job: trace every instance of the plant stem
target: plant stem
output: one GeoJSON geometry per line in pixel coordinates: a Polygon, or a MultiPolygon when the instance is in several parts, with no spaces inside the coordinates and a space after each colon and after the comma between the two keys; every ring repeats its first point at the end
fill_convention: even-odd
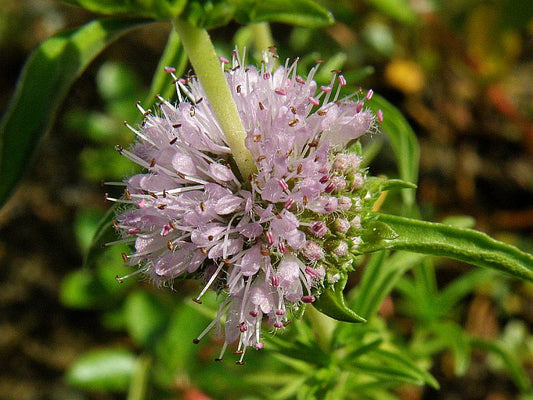
{"type": "Polygon", "coordinates": [[[175,19],[174,26],[181,39],[182,43],[196,74],[200,81],[219,124],[226,137],[226,141],[232,150],[233,158],[240,172],[242,178],[246,180],[256,169],[251,154],[245,145],[246,133],[219,61],[210,38],[206,30],[197,27],[181,19],[175,19]]]}
{"type": "Polygon", "coordinates": [[[128,391],[128,395],[127,400],[140,400],[145,399],[148,387],[149,373],[150,375],[151,360],[149,356],[143,353],[138,359],[135,368],[131,383],[128,391]]]}

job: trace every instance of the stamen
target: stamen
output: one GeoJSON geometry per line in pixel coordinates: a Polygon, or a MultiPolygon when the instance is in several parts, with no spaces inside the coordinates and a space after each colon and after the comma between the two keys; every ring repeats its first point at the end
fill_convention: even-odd
{"type": "Polygon", "coordinates": [[[319,106],[320,104],[320,103],[316,98],[312,97],[308,97],[308,99],[309,103],[313,104],[315,106],[319,106]]]}
{"type": "MultiPolygon", "coordinates": [[[[133,242],[136,240],[136,237],[129,237],[131,238],[127,238],[119,240],[108,242],[104,243],[103,245],[104,247],[108,247],[119,244],[123,244],[133,242]]],[[[138,233],[134,233],[132,234],[136,234],[138,233]]]]}
{"type": "Polygon", "coordinates": [[[124,276],[120,277],[117,275],[115,278],[118,283],[123,283],[124,280],[141,273],[146,271],[146,268],[142,268],[124,276]]]}
{"type": "Polygon", "coordinates": [[[224,265],[224,263],[219,263],[217,270],[215,272],[210,278],[208,282],[199,295],[194,299],[192,299],[196,302],[200,301],[200,299],[206,292],[215,280],[222,269],[224,265]]]}

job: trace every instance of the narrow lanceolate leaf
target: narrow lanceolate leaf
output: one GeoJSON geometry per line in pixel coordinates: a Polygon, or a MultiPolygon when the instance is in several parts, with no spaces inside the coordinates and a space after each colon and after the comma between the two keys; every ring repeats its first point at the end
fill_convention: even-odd
{"type": "MultiPolygon", "coordinates": [[[[419,147],[415,133],[401,113],[390,103],[381,96],[374,94],[371,102],[368,103],[369,107],[375,112],[380,109],[382,110],[384,119],[382,125],[382,129],[389,139],[392,147],[397,159],[398,168],[401,179],[409,182],[416,183],[418,179],[419,147]]],[[[407,204],[412,205],[415,199],[413,190],[403,190],[402,195],[404,200],[407,204]]]]}
{"type": "Polygon", "coordinates": [[[316,309],[326,315],[334,319],[341,321],[356,323],[366,322],[366,319],[357,314],[346,305],[343,290],[347,281],[347,275],[346,275],[338,281],[334,286],[326,288],[321,294],[317,301],[313,304],[316,309]]]}
{"type": "Polygon", "coordinates": [[[35,154],[40,140],[50,128],[60,105],[72,84],[99,52],[122,34],[146,22],[140,19],[106,19],[92,22],[80,28],[57,35],[45,41],[35,50],[26,63],[18,82],[17,88],[0,125],[0,205],[5,202],[26,170],[35,154]]]}
{"type": "Polygon", "coordinates": [[[388,227],[386,236],[380,236],[380,232],[374,236],[370,235],[365,244],[359,248],[360,253],[368,253],[385,249],[404,250],[452,258],[478,266],[498,270],[522,279],[533,281],[533,256],[520,250],[515,247],[496,240],[483,233],[468,229],[459,228],[444,224],[434,223],[384,214],[375,214],[377,227],[384,226],[388,227]]]}

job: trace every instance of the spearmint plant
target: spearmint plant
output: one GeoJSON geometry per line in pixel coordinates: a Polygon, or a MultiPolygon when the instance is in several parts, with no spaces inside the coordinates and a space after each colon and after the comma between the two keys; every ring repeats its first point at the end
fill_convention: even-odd
{"type": "MultiPolygon", "coordinates": [[[[386,191],[400,189],[410,215],[416,214],[412,191],[416,186],[416,142],[402,117],[387,120],[398,111],[370,90],[343,93],[348,82],[340,71],[332,70],[329,83],[319,84],[315,78],[325,66],[318,65],[301,74],[297,59],[281,61],[269,37],[267,21],[314,27],[333,23],[331,14],[310,0],[283,1],[167,1],[135,2],[89,0],[67,1],[89,10],[112,15],[125,13],[139,17],[103,19],[45,41],[26,63],[17,91],[1,124],[1,171],[0,200],[5,201],[23,174],[36,143],[52,125],[53,116],[71,84],[97,54],[122,33],[155,20],[172,20],[174,29],[156,74],[149,99],[158,93],[168,93],[166,81],[174,84],[178,99],[176,103],[160,94],[150,108],[137,104],[143,121],[125,125],[137,136],[133,147],[117,146],[117,151],[144,171],[111,185],[123,186],[123,196],[106,195],[106,199],[117,204],[102,223],[88,256],[89,263],[98,257],[100,246],[130,244],[129,250],[121,254],[126,264],[137,269],[117,281],[139,274],[149,277],[155,284],[179,290],[185,279],[194,278],[202,283],[193,300],[202,304],[211,289],[218,294],[216,310],[209,299],[205,305],[212,320],[189,341],[196,343],[221,330],[223,339],[215,359],[221,361],[229,345],[237,353],[236,364],[244,364],[248,349],[272,348],[288,368],[298,371],[297,379],[283,387],[287,398],[380,398],[383,389],[405,382],[438,386],[433,377],[390,341],[385,328],[377,323],[376,310],[406,270],[427,259],[428,255],[444,256],[533,281],[533,256],[473,230],[378,212],[386,191]],[[257,47],[264,52],[259,65],[247,61],[244,47],[236,50],[229,56],[216,53],[207,30],[234,20],[242,24],[254,24],[257,47]],[[372,177],[372,169],[365,167],[360,137],[387,134],[397,154],[401,180],[372,177]],[[362,264],[363,255],[372,253],[359,287],[345,299],[345,287],[349,273],[362,264]],[[33,124],[23,124],[25,112],[29,106],[37,110],[33,124]],[[185,55],[190,59],[195,75],[183,75],[185,55]],[[42,93],[34,97],[35,84],[42,93]]],[[[157,334],[160,326],[142,335],[141,344],[155,353],[156,367],[165,370],[164,356],[148,338],[157,334]]],[[[128,375],[131,397],[143,398],[144,386],[128,375]]],[[[150,360],[141,356],[135,375],[146,376],[150,360]]],[[[113,354],[131,366],[131,355],[113,354]]]]}

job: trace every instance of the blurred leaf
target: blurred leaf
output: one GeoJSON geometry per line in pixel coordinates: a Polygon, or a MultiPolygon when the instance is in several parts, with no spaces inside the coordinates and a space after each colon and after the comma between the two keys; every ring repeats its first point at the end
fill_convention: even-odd
{"type": "MultiPolygon", "coordinates": [[[[119,155],[114,148],[110,147],[96,148],[85,147],[80,154],[80,160],[82,167],[83,176],[88,180],[95,182],[100,182],[110,180],[122,180],[124,176],[128,176],[132,175],[132,171],[139,167],[132,165],[131,161],[126,158],[119,155]]],[[[124,125],[119,128],[124,129],[124,125]]]]}
{"type": "Polygon", "coordinates": [[[369,4],[373,6],[377,9],[383,14],[395,19],[400,22],[404,24],[411,24],[415,22],[417,18],[416,14],[412,8],[408,0],[366,0],[369,4]]]}
{"type": "Polygon", "coordinates": [[[443,315],[453,310],[462,299],[472,293],[474,289],[484,282],[488,280],[494,279],[494,275],[493,271],[479,270],[473,270],[462,275],[450,283],[438,293],[437,299],[438,303],[439,314],[443,315]]]}
{"type": "Polygon", "coordinates": [[[63,0],[64,2],[81,7],[96,13],[108,15],[127,14],[137,16],[159,19],[166,19],[173,18],[181,14],[188,0],[97,0],[63,0]]]}
{"type": "Polygon", "coordinates": [[[525,28],[533,19],[533,5],[530,0],[506,0],[500,3],[499,17],[498,22],[500,26],[500,29],[509,29],[520,30],[525,28]]]}
{"type": "MultiPolygon", "coordinates": [[[[382,128],[384,132],[389,138],[394,152],[396,156],[400,178],[409,182],[416,183],[418,179],[419,153],[419,146],[416,136],[414,132],[398,109],[379,95],[374,94],[371,101],[367,104],[375,113],[379,109],[383,111],[384,119],[382,124],[382,128]]],[[[414,191],[408,190],[403,190],[402,195],[405,203],[409,205],[413,205],[415,201],[414,191]]]]}
{"type": "Polygon", "coordinates": [[[283,0],[271,0],[267,1],[259,0],[236,0],[236,18],[238,22],[245,24],[259,22],[280,22],[303,27],[315,28],[326,26],[333,24],[334,19],[331,13],[321,6],[310,0],[293,0],[289,1],[283,0]]]}
{"type": "Polygon", "coordinates": [[[223,0],[213,1],[193,0],[188,2],[182,18],[197,27],[208,29],[212,29],[226,25],[233,19],[236,9],[233,1],[223,0]]]}
{"type": "Polygon", "coordinates": [[[320,84],[329,84],[332,79],[332,70],[341,70],[343,67],[347,59],[347,54],[343,52],[339,52],[329,56],[327,60],[321,65],[314,77],[314,80],[320,84]]]}
{"type": "Polygon", "coordinates": [[[60,292],[60,296],[62,303],[68,307],[86,309],[109,309],[122,298],[121,293],[125,291],[135,281],[129,280],[119,284],[115,279],[115,276],[122,274],[121,267],[117,266],[121,263],[120,249],[112,249],[101,254],[95,259],[96,269],[92,268],[85,268],[69,273],[62,281],[60,292]]]}
{"type": "Polygon", "coordinates": [[[112,147],[112,144],[127,140],[127,136],[121,132],[126,132],[122,121],[118,121],[106,113],[77,109],[79,110],[70,110],[65,115],[62,120],[70,131],[74,132],[76,136],[80,137],[83,135],[88,138],[92,142],[104,144],[105,146],[112,147]]]}
{"type": "Polygon", "coordinates": [[[388,365],[393,366],[405,373],[407,373],[416,379],[418,379],[436,389],[439,389],[439,384],[433,376],[428,372],[420,367],[405,355],[399,352],[395,352],[382,349],[378,349],[370,355],[373,358],[384,360],[388,365]]]}
{"type": "Polygon", "coordinates": [[[456,323],[451,321],[435,321],[430,327],[434,334],[443,340],[451,349],[453,355],[454,367],[454,373],[458,376],[462,376],[466,373],[469,366],[470,365],[471,351],[470,339],[464,329],[456,323]]]}
{"type": "Polygon", "coordinates": [[[490,341],[477,338],[472,338],[470,342],[473,347],[476,347],[495,354],[499,356],[507,368],[508,371],[516,386],[522,391],[527,392],[531,392],[532,386],[530,379],[522,367],[517,354],[514,352],[509,350],[501,344],[493,341],[490,341]]]}
{"type": "Polygon", "coordinates": [[[109,209],[101,220],[96,228],[91,244],[87,252],[83,263],[84,267],[88,267],[92,266],[103,251],[105,243],[111,242],[117,238],[117,235],[113,228],[112,222],[116,212],[116,203],[114,206],[109,208],[109,209]]]}
{"type": "MultiPolygon", "coordinates": [[[[197,312],[198,310],[184,302],[180,302],[170,315],[168,324],[163,336],[156,343],[157,360],[163,365],[161,375],[159,378],[171,384],[175,378],[177,373],[184,371],[194,371],[197,361],[198,347],[193,345],[193,340],[206,328],[210,321],[197,312]]],[[[210,303],[209,299],[215,295],[211,293],[207,293],[202,299],[203,300],[202,309],[210,303]]]]}
{"type": "Polygon", "coordinates": [[[85,208],[80,210],[76,215],[74,225],[74,229],[76,237],[76,240],[81,249],[84,253],[87,252],[92,242],[93,237],[95,232],[102,217],[102,212],[92,209],[85,208]]]}
{"type": "Polygon", "coordinates": [[[152,362],[150,357],[146,355],[141,355],[137,360],[133,375],[128,390],[128,395],[127,400],[142,400],[146,399],[149,385],[150,367],[152,366],[152,362]]]}
{"type": "Polygon", "coordinates": [[[178,35],[173,28],[170,33],[164,50],[154,74],[149,92],[145,99],[144,104],[146,108],[150,107],[154,102],[155,96],[159,94],[165,99],[170,100],[176,93],[176,88],[172,81],[171,76],[165,72],[165,67],[174,67],[176,71],[175,75],[179,77],[184,74],[188,59],[178,35]]]}
{"type": "Polygon", "coordinates": [[[364,318],[360,316],[347,306],[345,302],[343,290],[347,281],[347,274],[344,274],[343,276],[335,285],[327,287],[313,304],[315,308],[324,314],[334,319],[341,321],[356,323],[367,322],[364,318]]]}
{"type": "Polygon", "coordinates": [[[390,26],[382,22],[374,20],[371,20],[366,23],[362,33],[367,42],[371,45],[376,52],[389,58],[393,55],[395,49],[394,32],[390,26]]]}
{"type": "Polygon", "coordinates": [[[418,254],[413,254],[405,252],[397,252],[392,256],[388,257],[388,252],[380,252],[372,255],[363,272],[362,278],[356,293],[356,298],[350,304],[354,310],[369,319],[375,315],[384,299],[388,296],[402,275],[409,269],[420,263],[425,256],[418,254]]]}
{"type": "Polygon", "coordinates": [[[60,291],[60,297],[62,304],[72,308],[86,309],[95,307],[102,304],[102,299],[107,294],[105,289],[91,271],[85,270],[78,270],[69,274],[63,279],[60,291]]]}
{"type": "Polygon", "coordinates": [[[0,125],[0,173],[2,177],[0,184],[0,205],[5,202],[29,166],[34,157],[40,141],[50,128],[60,105],[72,84],[99,52],[121,35],[134,28],[147,22],[143,19],[108,19],[91,22],[80,28],[57,35],[43,42],[32,54],[26,63],[18,82],[17,88],[0,125]]]}
{"type": "Polygon", "coordinates": [[[134,341],[141,346],[148,348],[155,346],[157,337],[163,332],[168,320],[166,311],[162,305],[154,295],[143,290],[139,290],[130,294],[127,298],[124,307],[128,332],[134,341]]]}
{"type": "Polygon", "coordinates": [[[366,66],[356,69],[349,69],[351,70],[345,72],[344,75],[346,80],[352,84],[356,84],[367,78],[371,76],[375,71],[374,67],[370,66],[366,66]]]}
{"type": "Polygon", "coordinates": [[[107,61],[98,70],[96,77],[96,82],[99,93],[106,102],[112,102],[126,98],[137,98],[141,91],[139,79],[130,67],[121,63],[107,61]]]}
{"type": "Polygon", "coordinates": [[[128,389],[136,364],[136,356],[128,351],[121,349],[105,349],[87,353],[79,358],[70,368],[67,372],[66,377],[68,383],[73,386],[84,389],[100,391],[105,391],[124,392],[128,389]]]}
{"type": "Polygon", "coordinates": [[[386,381],[390,381],[400,383],[407,383],[417,385],[423,385],[425,382],[420,376],[411,374],[411,371],[407,371],[403,368],[399,367],[384,365],[379,363],[375,360],[367,360],[363,361],[355,360],[352,365],[348,364],[347,369],[353,369],[355,374],[359,374],[363,373],[366,375],[380,378],[386,381]]]}
{"type": "Polygon", "coordinates": [[[391,240],[385,239],[373,242],[367,242],[358,249],[361,253],[366,253],[385,249],[406,250],[421,253],[452,258],[474,265],[498,270],[519,278],[533,281],[533,256],[520,250],[515,247],[496,240],[483,233],[468,229],[453,227],[449,225],[434,223],[384,214],[375,213],[376,221],[385,224],[396,233],[397,237],[391,240]]]}

